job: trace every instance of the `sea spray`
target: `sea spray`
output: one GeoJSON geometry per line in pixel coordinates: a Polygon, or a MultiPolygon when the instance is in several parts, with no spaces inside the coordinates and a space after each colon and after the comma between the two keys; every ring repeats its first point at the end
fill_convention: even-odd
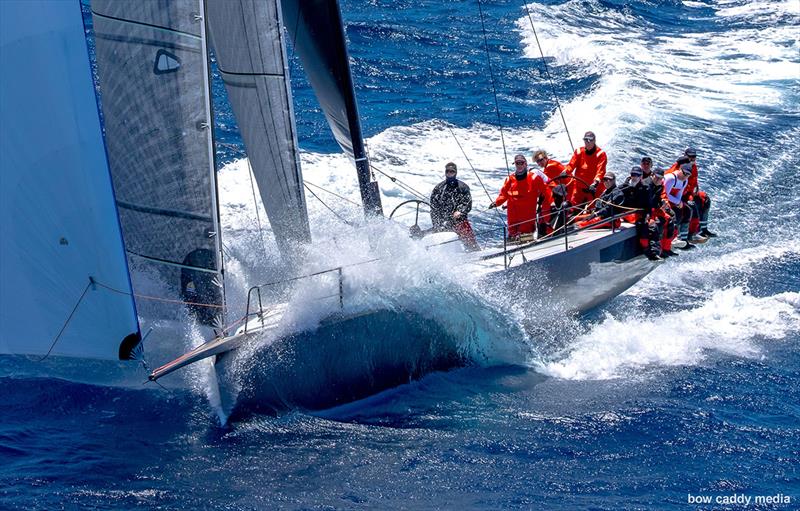
{"type": "Polygon", "coordinates": [[[746,358],[760,357],[763,352],[757,340],[780,340],[789,334],[800,331],[800,309],[796,306],[800,293],[792,292],[761,298],[747,294],[743,288],[735,287],[714,292],[702,306],[688,310],[679,309],[620,318],[607,314],[603,320],[586,333],[578,337],[565,357],[540,365],[539,370],[546,374],[566,379],[605,379],[622,377],[647,366],[695,365],[702,363],[714,351],[746,358]]]}

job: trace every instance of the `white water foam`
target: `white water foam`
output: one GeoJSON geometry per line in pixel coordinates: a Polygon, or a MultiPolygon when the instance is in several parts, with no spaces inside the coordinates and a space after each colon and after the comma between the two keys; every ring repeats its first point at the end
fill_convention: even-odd
{"type": "Polygon", "coordinates": [[[606,379],[623,377],[646,366],[696,365],[701,363],[714,351],[741,357],[759,357],[762,353],[757,340],[781,340],[791,333],[800,332],[800,293],[788,292],[764,298],[752,297],[741,286],[714,292],[705,304],[696,309],[643,316],[640,311],[632,311],[637,316],[620,319],[609,316],[589,332],[579,337],[564,358],[540,365],[539,370],[548,375],[568,379],[606,379]]]}

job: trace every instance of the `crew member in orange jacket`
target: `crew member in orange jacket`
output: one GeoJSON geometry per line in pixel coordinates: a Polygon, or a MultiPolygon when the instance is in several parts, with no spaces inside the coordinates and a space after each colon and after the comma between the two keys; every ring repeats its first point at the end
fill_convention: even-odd
{"type": "Polygon", "coordinates": [[[505,181],[497,198],[490,204],[489,208],[495,208],[507,202],[508,237],[515,237],[521,234],[532,233],[536,225],[536,214],[538,202],[541,196],[549,214],[552,200],[548,188],[541,177],[528,171],[527,161],[523,155],[519,154],[514,157],[515,173],[508,176],[505,181]]]}
{"type": "MultiPolygon", "coordinates": [[[[548,154],[543,150],[537,150],[533,155],[533,159],[540,168],[536,173],[540,176],[544,176],[543,180],[547,184],[551,197],[553,196],[553,191],[556,186],[565,185],[561,187],[567,191],[566,199],[571,197],[574,186],[574,179],[571,179],[571,174],[565,172],[565,166],[557,160],[549,158],[548,154]]],[[[553,210],[549,204],[545,204],[542,197],[539,204],[540,212],[540,219],[543,220],[539,225],[539,237],[543,236],[552,232],[553,219],[549,217],[553,210]]]]}
{"type": "Polygon", "coordinates": [[[606,173],[607,159],[606,153],[595,144],[595,134],[589,130],[583,136],[584,147],[576,149],[565,170],[575,175],[578,179],[573,190],[572,203],[578,205],[589,201],[602,194],[604,190],[602,180],[606,173]]]}

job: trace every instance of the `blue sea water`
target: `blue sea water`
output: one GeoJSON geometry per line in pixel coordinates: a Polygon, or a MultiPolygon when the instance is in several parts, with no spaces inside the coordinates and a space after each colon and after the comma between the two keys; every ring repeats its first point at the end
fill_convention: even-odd
{"type": "MultiPolygon", "coordinates": [[[[0,357],[0,508],[19,509],[660,509],[799,509],[800,503],[800,195],[794,187],[800,175],[800,28],[798,3],[735,0],[614,2],[569,0],[528,4],[574,141],[591,128],[609,154],[610,168],[623,171],[645,153],[666,166],[689,144],[698,147],[701,182],[713,199],[712,226],[722,237],[666,263],[623,295],[564,328],[545,325],[527,341],[535,344],[537,359],[512,365],[480,364],[430,376],[363,401],[321,413],[291,412],[276,416],[251,415],[220,428],[204,394],[196,389],[91,385],[33,374],[19,360],[0,357]],[[688,496],[733,496],[789,496],[789,504],[693,505],[688,496]]],[[[494,173],[488,184],[495,192],[504,173],[499,124],[510,153],[544,147],[563,159],[571,152],[543,69],[523,3],[505,0],[482,5],[492,72],[489,72],[477,2],[342,1],[363,125],[374,160],[408,182],[428,185],[418,174],[460,157],[439,142],[452,126],[477,165],[494,173]],[[500,114],[495,110],[493,73],[500,114]]],[[[320,163],[337,149],[295,58],[291,61],[300,146],[320,163]]],[[[241,143],[220,83],[214,84],[218,140],[241,143]]],[[[222,165],[233,163],[237,155],[224,147],[219,154],[222,165]]],[[[520,339],[495,339],[512,345],[520,339]]]]}

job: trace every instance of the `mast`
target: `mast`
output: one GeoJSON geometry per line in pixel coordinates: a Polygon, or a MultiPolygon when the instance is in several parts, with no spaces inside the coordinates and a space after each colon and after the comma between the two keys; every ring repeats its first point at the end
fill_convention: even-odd
{"type": "Polygon", "coordinates": [[[377,182],[373,180],[365,148],[349,61],[344,28],[340,10],[337,0],[281,0],[285,24],[292,38],[295,50],[301,60],[306,74],[322,107],[335,138],[344,151],[354,159],[364,209],[366,216],[383,216],[383,211],[377,182]]]}

